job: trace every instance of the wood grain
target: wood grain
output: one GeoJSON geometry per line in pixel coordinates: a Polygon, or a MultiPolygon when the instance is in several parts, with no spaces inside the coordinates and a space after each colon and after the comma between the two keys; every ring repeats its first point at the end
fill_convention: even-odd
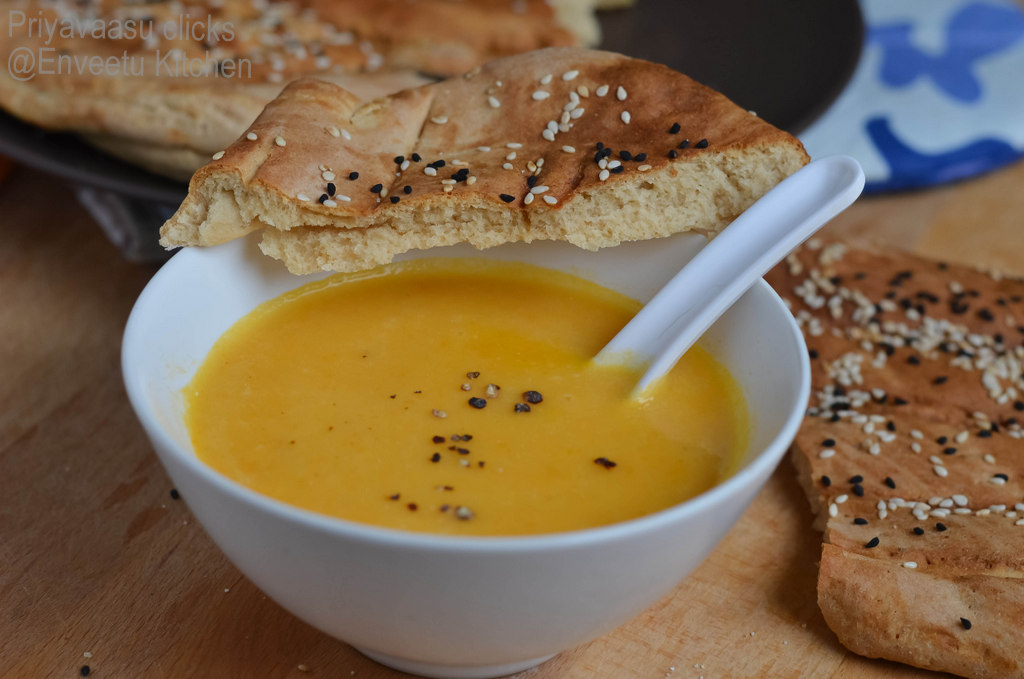
{"type": "MultiPolygon", "coordinates": [[[[73,677],[88,663],[94,677],[357,677],[380,679],[406,676],[375,664],[289,615],[259,592],[231,566],[192,519],[186,501],[171,499],[171,486],[131,411],[122,388],[118,359],[121,332],[133,301],[155,269],[125,263],[59,181],[21,168],[0,189],[0,367],[0,678],[73,677]]],[[[531,678],[718,677],[820,677],[832,679],[904,679],[939,676],[904,666],[861,658],[844,651],[824,624],[814,599],[820,539],[788,462],[783,464],[746,514],[704,565],[655,606],[608,636],[562,654],[527,675],[531,678]]],[[[918,193],[861,200],[827,228],[852,240],[878,241],[943,258],[1024,272],[1024,239],[1017,230],[1024,205],[1023,163],[972,181],[918,193]]]]}

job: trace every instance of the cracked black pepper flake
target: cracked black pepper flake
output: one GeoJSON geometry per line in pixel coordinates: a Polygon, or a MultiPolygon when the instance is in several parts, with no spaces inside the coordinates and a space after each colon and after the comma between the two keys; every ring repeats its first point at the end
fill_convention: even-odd
{"type": "Polygon", "coordinates": [[[972,624],[970,620],[964,617],[960,617],[960,622],[963,629],[968,630],[972,629],[972,624]]]}
{"type": "Polygon", "coordinates": [[[487,403],[486,399],[478,397],[471,397],[468,401],[469,405],[477,409],[482,409],[486,407],[487,403]]]}
{"type": "Polygon", "coordinates": [[[407,508],[411,511],[417,511],[419,506],[415,503],[411,502],[407,504],[407,508]]]}
{"type": "Polygon", "coordinates": [[[531,404],[537,404],[543,402],[543,397],[541,393],[537,391],[533,390],[528,390],[522,394],[524,400],[531,404]]]}
{"type": "Polygon", "coordinates": [[[430,458],[430,462],[436,463],[440,461],[441,459],[441,454],[437,452],[435,452],[430,458]]]}
{"type": "Polygon", "coordinates": [[[458,454],[463,455],[467,455],[471,452],[470,451],[469,449],[460,447],[456,447],[455,450],[458,454]]]}
{"type": "Polygon", "coordinates": [[[470,379],[475,379],[479,377],[481,372],[477,371],[466,372],[466,377],[470,379]]]}
{"type": "Polygon", "coordinates": [[[874,537],[866,543],[865,543],[864,547],[868,549],[874,548],[874,547],[878,546],[879,542],[878,536],[874,537]]]}
{"type": "Polygon", "coordinates": [[[391,500],[396,501],[400,499],[400,493],[395,493],[389,496],[390,501],[391,500]]]}
{"type": "Polygon", "coordinates": [[[867,519],[860,517],[855,517],[852,522],[856,525],[867,525],[868,523],[867,519]]]}
{"type": "Polygon", "coordinates": [[[523,413],[530,412],[531,410],[530,406],[525,403],[516,403],[514,406],[514,412],[519,413],[523,413]]]}
{"type": "Polygon", "coordinates": [[[444,436],[438,435],[434,435],[432,438],[432,442],[435,443],[442,443],[446,440],[444,436]]]}
{"type": "Polygon", "coordinates": [[[501,193],[503,194],[499,194],[500,199],[506,203],[510,203],[515,200],[515,197],[509,194],[501,193]]]}
{"type": "Polygon", "coordinates": [[[597,457],[593,462],[607,469],[611,469],[617,466],[617,463],[605,457],[597,457]]]}
{"type": "Polygon", "coordinates": [[[180,494],[178,490],[176,489],[171,489],[170,492],[170,496],[173,500],[177,500],[180,499],[180,494]]]}
{"type": "Polygon", "coordinates": [[[451,436],[451,440],[456,441],[469,441],[473,439],[473,436],[469,434],[455,434],[451,436]]]}

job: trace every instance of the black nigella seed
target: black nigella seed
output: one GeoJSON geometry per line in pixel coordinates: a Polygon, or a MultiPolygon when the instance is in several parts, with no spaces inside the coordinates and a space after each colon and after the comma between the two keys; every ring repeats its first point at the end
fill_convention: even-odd
{"type": "Polygon", "coordinates": [[[515,200],[515,197],[511,195],[502,193],[499,196],[501,200],[507,203],[509,203],[515,200]]]}
{"type": "Polygon", "coordinates": [[[1009,480],[1009,476],[1007,474],[1003,473],[996,473],[995,475],[994,473],[994,478],[998,478],[1004,480],[1002,481],[1007,481],[1009,480]]]}
{"type": "Polygon", "coordinates": [[[599,151],[605,148],[603,142],[597,142],[596,147],[597,150],[599,151]]]}
{"type": "Polygon", "coordinates": [[[170,493],[170,497],[174,500],[176,500],[180,499],[180,494],[178,490],[176,489],[171,489],[170,493]]]}
{"type": "Polygon", "coordinates": [[[599,457],[594,460],[595,463],[607,469],[611,469],[617,466],[617,463],[605,457],[599,457]]]}
{"type": "Polygon", "coordinates": [[[381,193],[383,189],[383,185],[380,183],[374,185],[370,188],[370,192],[377,194],[381,193]]]}
{"type": "Polygon", "coordinates": [[[957,448],[953,447],[947,447],[942,451],[946,455],[952,455],[956,453],[957,452],[957,448]]]}
{"type": "Polygon", "coordinates": [[[633,161],[641,163],[647,160],[647,153],[641,153],[634,156],[633,161]]]}
{"type": "Polygon", "coordinates": [[[670,135],[671,134],[677,134],[681,129],[681,125],[677,122],[673,124],[669,130],[670,135]]]}
{"type": "Polygon", "coordinates": [[[874,537],[866,543],[865,542],[864,548],[870,549],[876,547],[879,543],[879,537],[874,537]]]}
{"type": "Polygon", "coordinates": [[[430,461],[435,463],[440,461],[441,457],[440,453],[436,452],[431,456],[430,461]]]}
{"type": "Polygon", "coordinates": [[[941,522],[937,522],[935,525],[936,530],[940,532],[946,531],[947,530],[947,526],[941,522]]]}
{"type": "Polygon", "coordinates": [[[80,674],[82,677],[86,677],[90,675],[91,671],[91,669],[89,665],[83,665],[80,669],[80,674]]]}
{"type": "Polygon", "coordinates": [[[353,181],[359,178],[359,173],[355,171],[353,171],[349,173],[348,178],[353,181]]]}
{"type": "Polygon", "coordinates": [[[400,197],[398,196],[393,195],[389,197],[391,203],[394,204],[398,203],[400,201],[400,197]]]}
{"type": "Polygon", "coordinates": [[[327,200],[331,198],[325,193],[318,198],[318,203],[322,204],[327,200]]]}
{"type": "Polygon", "coordinates": [[[446,160],[440,159],[428,164],[428,166],[438,169],[446,165],[446,160]]]}
{"type": "Polygon", "coordinates": [[[514,412],[519,413],[530,412],[531,410],[530,406],[525,403],[516,403],[514,406],[514,412]]]}
{"type": "Polygon", "coordinates": [[[914,534],[919,536],[924,534],[925,530],[918,526],[915,526],[912,531],[914,534]]]}
{"type": "Polygon", "coordinates": [[[407,195],[412,193],[412,187],[409,185],[407,185],[403,187],[403,193],[407,194],[407,195]]]}
{"type": "Polygon", "coordinates": [[[992,432],[993,431],[985,429],[987,430],[981,430],[977,432],[977,436],[980,438],[989,438],[992,436],[992,432]]]}
{"type": "Polygon", "coordinates": [[[891,489],[895,489],[896,485],[893,479],[892,478],[887,476],[884,480],[885,485],[891,489]]]}
{"type": "Polygon", "coordinates": [[[1024,411],[1024,401],[1018,400],[1014,402],[1013,406],[1016,411],[1024,411]]]}
{"type": "Polygon", "coordinates": [[[529,188],[532,188],[536,185],[538,180],[538,176],[534,175],[532,175],[527,178],[527,184],[529,188]]]}
{"type": "Polygon", "coordinates": [[[946,436],[941,436],[936,439],[937,443],[941,445],[947,443],[948,439],[946,436]]]}
{"type": "Polygon", "coordinates": [[[684,139],[678,146],[678,148],[683,149],[687,149],[690,145],[690,140],[688,139],[684,139]]]}
{"type": "Polygon", "coordinates": [[[809,358],[813,360],[818,358],[819,357],[819,353],[814,349],[809,349],[808,353],[809,357],[809,358]]]}
{"type": "Polygon", "coordinates": [[[328,183],[327,186],[327,194],[331,197],[333,197],[336,193],[336,185],[333,183],[328,183]]]}
{"type": "Polygon", "coordinates": [[[678,152],[675,150],[670,150],[668,153],[668,157],[671,159],[675,159],[678,158],[678,152]]]}
{"type": "Polygon", "coordinates": [[[834,447],[836,445],[836,441],[832,438],[827,438],[822,441],[822,446],[828,448],[834,447]]]}
{"type": "Polygon", "coordinates": [[[633,159],[632,153],[626,150],[622,150],[619,152],[619,156],[622,161],[628,162],[633,159]]]}
{"type": "Polygon", "coordinates": [[[543,397],[541,393],[537,391],[533,390],[528,390],[522,394],[524,400],[531,404],[537,404],[543,402],[543,397]]]}
{"type": "Polygon", "coordinates": [[[422,160],[421,156],[417,153],[413,153],[411,156],[411,160],[414,162],[419,162],[422,160]]]}
{"type": "Polygon", "coordinates": [[[848,482],[852,484],[856,484],[864,482],[863,481],[863,476],[861,475],[856,475],[852,477],[851,477],[848,482]]]}
{"type": "Polygon", "coordinates": [[[697,142],[694,146],[699,149],[703,149],[708,147],[709,143],[707,139],[701,139],[701,140],[697,142]]]}
{"type": "Polygon", "coordinates": [[[863,486],[860,484],[854,484],[852,488],[853,493],[859,497],[863,497],[865,492],[863,486]]]}
{"type": "Polygon", "coordinates": [[[612,149],[608,147],[605,148],[600,151],[601,155],[601,158],[605,159],[611,156],[612,154],[612,149]]]}
{"type": "Polygon", "coordinates": [[[611,174],[617,174],[621,173],[625,171],[625,166],[620,165],[610,170],[611,174]]]}
{"type": "Polygon", "coordinates": [[[856,525],[867,525],[868,523],[867,519],[861,517],[857,517],[852,521],[856,525]]]}
{"type": "Polygon", "coordinates": [[[972,628],[972,624],[970,620],[961,616],[960,621],[961,625],[965,630],[969,630],[972,628]]]}
{"type": "Polygon", "coordinates": [[[405,157],[401,155],[397,155],[394,159],[395,164],[400,165],[405,161],[405,157]]]}
{"type": "Polygon", "coordinates": [[[471,397],[468,401],[469,405],[473,407],[478,409],[482,409],[486,407],[487,403],[486,399],[478,397],[471,397]]]}
{"type": "Polygon", "coordinates": [[[933,384],[938,385],[944,384],[948,381],[948,377],[946,376],[938,376],[933,380],[933,384]]]}
{"type": "Polygon", "coordinates": [[[829,476],[825,475],[824,474],[821,478],[821,482],[824,487],[830,487],[831,485],[831,480],[829,476]]]}

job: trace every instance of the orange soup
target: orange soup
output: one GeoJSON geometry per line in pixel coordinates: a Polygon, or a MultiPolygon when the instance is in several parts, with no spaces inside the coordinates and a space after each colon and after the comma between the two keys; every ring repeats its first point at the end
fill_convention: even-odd
{"type": "Polygon", "coordinates": [[[641,402],[629,395],[640,374],[625,367],[594,366],[589,361],[639,309],[640,303],[575,276],[518,263],[434,259],[391,265],[361,275],[339,275],[303,287],[260,306],[221,336],[185,391],[188,429],[199,458],[225,475],[261,493],[310,510],[358,522],[412,531],[472,535],[538,534],[599,526],[660,511],[709,489],[734,471],[747,442],[749,416],[737,385],[725,369],[703,349],[695,346],[641,402]]]}

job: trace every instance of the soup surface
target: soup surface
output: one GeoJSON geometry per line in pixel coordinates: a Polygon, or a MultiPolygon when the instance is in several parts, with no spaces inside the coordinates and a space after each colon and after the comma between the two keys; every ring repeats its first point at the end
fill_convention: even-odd
{"type": "Polygon", "coordinates": [[[699,494],[732,473],[747,442],[747,410],[734,379],[704,350],[696,346],[641,402],[628,397],[640,374],[625,367],[590,366],[589,360],[639,310],[640,304],[615,292],[571,275],[518,263],[434,259],[391,265],[360,275],[339,275],[298,289],[258,307],[219,339],[185,391],[189,432],[200,459],[227,476],[266,495],[315,511],[359,522],[414,531],[474,535],[538,534],[599,526],[656,512],[699,494]]]}

